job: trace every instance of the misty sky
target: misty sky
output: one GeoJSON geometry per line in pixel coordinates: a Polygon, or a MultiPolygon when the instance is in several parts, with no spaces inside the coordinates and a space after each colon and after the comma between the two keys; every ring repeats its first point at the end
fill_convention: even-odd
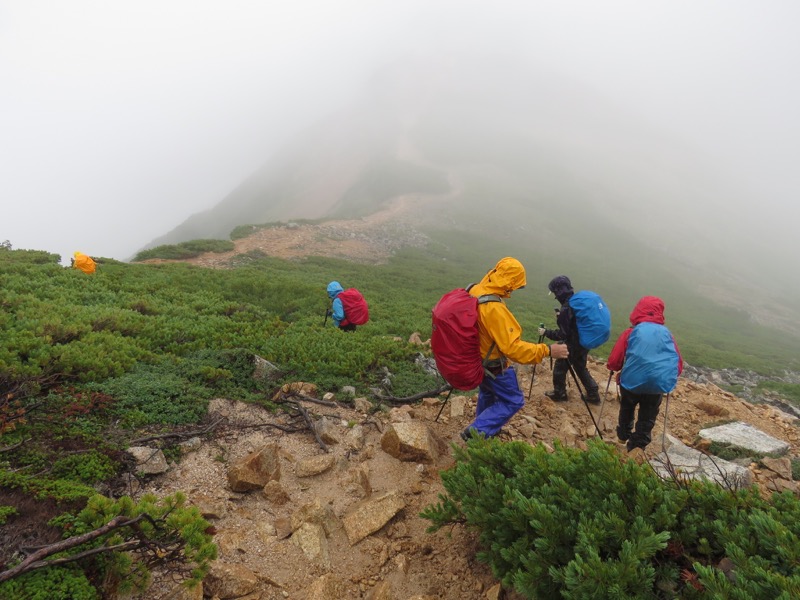
{"type": "Polygon", "coordinates": [[[754,231],[754,243],[794,254],[800,172],[800,2],[768,0],[569,1],[369,0],[214,1],[210,0],[0,0],[0,195],[3,211],[0,240],[9,240],[14,248],[42,249],[61,254],[65,262],[74,250],[125,260],[152,239],[166,233],[191,214],[212,207],[305,126],[358,98],[370,74],[388,62],[401,58],[484,52],[515,57],[588,87],[631,114],[686,141],[751,191],[752,206],[736,207],[754,231]]]}

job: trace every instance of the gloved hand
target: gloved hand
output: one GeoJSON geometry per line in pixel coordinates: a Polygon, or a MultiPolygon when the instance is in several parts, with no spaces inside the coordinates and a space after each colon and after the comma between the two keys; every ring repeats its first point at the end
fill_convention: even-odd
{"type": "Polygon", "coordinates": [[[332,317],[333,315],[331,308],[326,311],[326,316],[328,317],[332,317]]]}
{"type": "Polygon", "coordinates": [[[544,336],[546,332],[546,329],[543,327],[539,327],[538,330],[538,335],[540,336],[544,336]]]}

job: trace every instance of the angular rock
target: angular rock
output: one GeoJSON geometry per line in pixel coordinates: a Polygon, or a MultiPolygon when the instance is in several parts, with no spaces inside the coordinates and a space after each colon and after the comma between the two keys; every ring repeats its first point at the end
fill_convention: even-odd
{"type": "Polygon", "coordinates": [[[269,444],[247,456],[228,470],[228,482],[231,489],[236,492],[243,492],[261,489],[271,480],[280,480],[280,470],[279,453],[277,444],[269,444]]]}
{"type": "Polygon", "coordinates": [[[451,418],[455,418],[464,416],[465,412],[465,407],[467,403],[467,400],[465,396],[459,396],[454,396],[450,398],[449,403],[450,407],[449,412],[451,418]]]}
{"type": "Polygon", "coordinates": [[[761,454],[784,454],[789,451],[790,446],[787,442],[777,439],[744,422],[736,422],[705,429],[698,432],[700,437],[716,442],[735,446],[761,454]]]}
{"type": "Polygon", "coordinates": [[[321,440],[327,444],[339,444],[341,437],[341,431],[338,425],[336,424],[330,419],[324,417],[315,422],[314,427],[321,440]]]}
{"type": "Polygon", "coordinates": [[[274,524],[275,534],[278,539],[282,540],[290,536],[293,532],[292,524],[290,518],[286,517],[280,517],[275,520],[274,524]]]}
{"type": "Polygon", "coordinates": [[[238,598],[254,592],[259,584],[259,578],[254,572],[242,565],[229,563],[224,563],[220,561],[214,561],[211,565],[209,572],[204,580],[205,594],[214,595],[223,600],[238,598]]]}
{"type": "Polygon", "coordinates": [[[263,487],[263,494],[266,500],[268,500],[272,505],[281,506],[287,503],[291,499],[280,482],[275,480],[271,480],[263,487]]]}
{"type": "Polygon", "coordinates": [[[367,414],[372,410],[373,406],[371,402],[366,398],[360,397],[354,399],[354,409],[360,412],[367,414]]]}
{"type": "Polygon", "coordinates": [[[165,457],[162,451],[154,448],[133,446],[127,449],[128,453],[133,456],[137,463],[136,471],[145,474],[158,474],[166,472],[169,468],[165,457]]]}
{"type": "Polygon", "coordinates": [[[205,494],[199,494],[195,496],[192,496],[190,500],[193,505],[197,507],[204,519],[218,519],[223,517],[228,511],[226,500],[212,497],[205,494]]]}
{"type": "Polygon", "coordinates": [[[788,457],[774,458],[766,457],[760,460],[764,467],[775,473],[784,479],[788,480],[792,480],[792,465],[791,461],[788,457]]]}
{"type": "Polygon", "coordinates": [[[351,428],[350,428],[345,436],[344,443],[347,448],[353,450],[360,450],[364,447],[366,439],[366,432],[364,427],[360,425],[355,425],[351,428]]]}
{"type": "Polygon", "coordinates": [[[394,595],[392,587],[389,581],[381,581],[367,594],[366,599],[369,600],[396,600],[396,596],[394,595]]]}
{"type": "Polygon", "coordinates": [[[487,590],[486,595],[487,600],[500,600],[502,597],[502,589],[501,584],[497,584],[487,590]]]}
{"type": "Polygon", "coordinates": [[[405,507],[405,503],[397,492],[390,492],[376,498],[366,500],[349,511],[342,520],[349,542],[353,545],[366,537],[382,528],[399,512],[405,507]]]}
{"type": "Polygon", "coordinates": [[[186,454],[193,451],[199,450],[202,445],[202,440],[196,436],[189,439],[178,444],[181,454],[186,454]]]}
{"type": "Polygon", "coordinates": [[[279,379],[282,374],[281,369],[272,363],[257,355],[254,355],[254,369],[252,376],[256,381],[269,382],[279,379]]]}
{"type": "Polygon", "coordinates": [[[444,447],[444,443],[435,436],[428,426],[418,420],[404,423],[394,423],[389,426],[381,438],[381,446],[384,451],[401,461],[431,463],[436,461],[444,447]]]}
{"type": "Polygon", "coordinates": [[[348,597],[348,591],[347,586],[344,581],[337,576],[331,573],[327,573],[319,578],[307,589],[305,596],[305,600],[340,600],[348,597]]]}
{"type": "Polygon", "coordinates": [[[291,541],[298,546],[309,560],[326,568],[330,568],[330,559],[328,543],[323,527],[320,524],[304,522],[292,535],[291,541]]]}
{"type": "Polygon", "coordinates": [[[172,588],[162,600],[203,600],[203,585],[201,581],[200,583],[191,588],[187,588],[184,584],[179,584],[172,588]]]}
{"type": "Polygon", "coordinates": [[[286,395],[299,394],[316,398],[317,392],[317,387],[314,383],[298,382],[292,382],[283,385],[273,396],[273,400],[278,400],[286,395]]]}
{"type": "Polygon", "coordinates": [[[665,454],[663,451],[650,460],[650,464],[658,475],[665,478],[669,478],[668,460],[679,477],[691,479],[704,479],[724,485],[730,485],[735,488],[747,487],[753,484],[752,474],[747,468],[719,458],[709,456],[685,445],[679,440],[668,434],[668,442],[665,454]]]}
{"type": "Polygon", "coordinates": [[[320,525],[328,536],[339,526],[339,522],[332,509],[328,503],[323,505],[318,498],[311,503],[305,504],[292,514],[291,519],[291,526],[294,531],[300,528],[303,523],[312,523],[320,525]]]}
{"type": "Polygon", "coordinates": [[[300,478],[318,475],[327,471],[332,468],[336,460],[334,454],[322,454],[302,459],[295,465],[295,475],[300,478]]]}

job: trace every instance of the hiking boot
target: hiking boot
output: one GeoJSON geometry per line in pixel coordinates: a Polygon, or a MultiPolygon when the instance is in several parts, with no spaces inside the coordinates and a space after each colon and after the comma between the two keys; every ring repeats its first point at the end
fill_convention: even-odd
{"type": "Polygon", "coordinates": [[[545,392],[545,396],[556,402],[560,402],[567,401],[568,397],[566,391],[562,390],[553,390],[545,392]]]}
{"type": "Polygon", "coordinates": [[[586,399],[587,403],[594,405],[601,405],[602,401],[596,389],[594,392],[589,392],[586,399]]]}
{"type": "Polygon", "coordinates": [[[628,458],[634,461],[638,464],[641,465],[646,462],[648,462],[644,449],[640,447],[636,447],[629,450],[628,453],[628,458]]]}

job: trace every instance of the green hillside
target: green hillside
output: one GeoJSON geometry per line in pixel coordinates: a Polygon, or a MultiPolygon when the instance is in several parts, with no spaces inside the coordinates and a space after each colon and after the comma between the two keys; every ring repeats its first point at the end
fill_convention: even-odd
{"type": "MultiPolygon", "coordinates": [[[[216,396],[263,404],[271,410],[273,393],[286,381],[311,381],[327,392],[354,384],[357,394],[374,398],[374,387],[400,398],[437,388],[443,383],[414,362],[421,349],[405,342],[414,331],[430,336],[430,309],[445,291],[478,280],[502,255],[518,255],[529,269],[528,285],[508,301],[531,340],[538,322],[552,322],[553,301],[546,294],[546,283],[556,273],[567,272],[580,287],[593,287],[603,294],[615,315],[615,332],[624,327],[625,315],[642,291],[665,296],[670,324],[689,363],[721,367],[745,367],[767,372],[786,368],[797,369],[800,344],[793,338],[770,335],[744,322],[739,313],[711,305],[660,272],[626,284],[609,283],[625,266],[623,252],[610,258],[608,269],[599,272],[567,254],[557,262],[530,238],[506,236],[499,240],[463,231],[432,229],[429,247],[400,252],[385,265],[365,265],[321,258],[290,262],[251,254],[234,270],[213,270],[182,264],[127,264],[102,258],[94,276],[59,266],[59,256],[44,252],[0,250],[0,324],[5,338],[0,354],[0,519],[15,519],[23,498],[35,498],[49,517],[38,516],[40,523],[60,514],[45,530],[84,532],[116,515],[133,517],[144,512],[157,522],[172,516],[168,529],[153,529],[151,535],[179,535],[170,528],[180,526],[181,557],[195,566],[194,575],[201,579],[215,553],[209,537],[202,533],[208,524],[178,496],[157,502],[147,497],[138,506],[124,498],[113,501],[97,495],[97,488],[110,485],[126,465],[122,451],[136,439],[182,428],[202,428],[208,401],[216,396]],[[328,303],[324,288],[331,279],[359,288],[369,300],[371,321],[351,335],[324,324],[328,303]],[[253,379],[255,355],[272,362],[279,370],[271,379],[253,379]]],[[[20,587],[51,589],[52,568],[0,584],[0,595],[20,587]]],[[[85,572],[65,567],[57,578],[87,593],[73,597],[95,598],[85,572]]],[[[122,555],[89,571],[136,581],[122,555]]],[[[0,545],[13,552],[14,542],[0,535],[0,545]]]]}

